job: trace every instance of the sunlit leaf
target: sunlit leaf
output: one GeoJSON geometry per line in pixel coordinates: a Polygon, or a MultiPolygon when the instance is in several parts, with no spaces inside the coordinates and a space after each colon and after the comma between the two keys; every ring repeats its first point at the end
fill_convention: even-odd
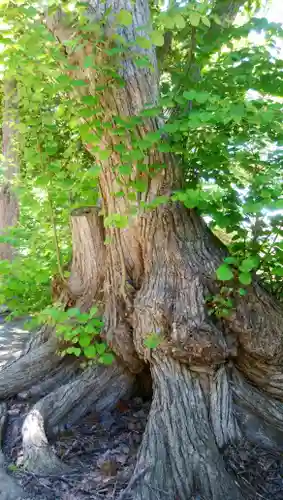
{"type": "Polygon", "coordinates": [[[217,278],[222,281],[228,281],[232,279],[233,277],[233,273],[230,267],[226,264],[222,264],[216,271],[217,278]]]}

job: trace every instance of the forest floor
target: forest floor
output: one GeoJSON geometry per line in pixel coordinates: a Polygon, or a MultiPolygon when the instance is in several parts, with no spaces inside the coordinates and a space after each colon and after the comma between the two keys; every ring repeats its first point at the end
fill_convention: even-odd
{"type": "MultiPolygon", "coordinates": [[[[40,476],[25,471],[22,466],[21,433],[21,425],[32,404],[15,399],[9,401],[9,418],[4,441],[4,450],[7,469],[21,483],[29,500],[117,500],[120,494],[126,487],[133,473],[136,461],[137,451],[142,439],[151,402],[136,396],[130,400],[121,402],[112,413],[100,415],[92,412],[71,428],[67,424],[65,429],[52,444],[59,457],[72,468],[69,474],[54,476],[40,476]]],[[[223,456],[229,470],[235,474],[235,478],[245,490],[247,500],[283,500],[283,474],[282,453],[259,448],[244,442],[226,449],[223,456]]],[[[3,365],[19,357],[31,335],[24,330],[24,321],[20,320],[6,323],[4,315],[0,315],[0,370],[3,365]]],[[[162,497],[156,496],[161,500],[172,500],[165,491],[162,497]]],[[[202,500],[197,494],[193,500],[202,500]]]]}

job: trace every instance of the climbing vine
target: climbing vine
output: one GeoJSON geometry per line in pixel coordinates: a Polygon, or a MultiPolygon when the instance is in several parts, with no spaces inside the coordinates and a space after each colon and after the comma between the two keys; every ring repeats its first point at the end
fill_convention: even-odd
{"type": "MultiPolygon", "coordinates": [[[[50,280],[58,271],[62,281],[67,281],[68,273],[64,269],[70,258],[70,238],[68,221],[71,211],[79,206],[99,204],[99,178],[103,162],[113,158],[116,186],[113,198],[125,200],[126,211],[104,213],[104,224],[118,248],[120,230],[126,227],[144,210],[151,210],[166,203],[182,202],[188,209],[197,209],[228,247],[230,254],[217,270],[215,278],[219,281],[219,292],[207,298],[209,312],[226,318],[233,308],[235,296],[243,297],[255,275],[281,300],[282,294],[283,259],[282,118],[282,63],[276,44],[283,34],[282,27],[256,16],[256,4],[250,4],[232,26],[213,9],[213,2],[194,2],[162,8],[161,4],[152,9],[153,27],[141,27],[140,35],[130,43],[123,34],[132,23],[131,13],[123,9],[113,17],[110,11],[100,20],[90,21],[85,14],[87,7],[83,2],[64,2],[63,9],[67,25],[80,27],[66,43],[64,51],[48,30],[40,11],[27,1],[16,7],[2,1],[1,60],[5,68],[5,77],[16,74],[18,83],[21,144],[21,173],[15,188],[21,207],[21,218],[18,226],[1,238],[18,247],[18,256],[13,263],[1,262],[1,301],[8,304],[15,314],[44,311],[51,301],[50,280]],[[111,86],[120,87],[124,85],[120,69],[124,61],[130,59],[139,67],[155,71],[154,62],[148,58],[147,50],[153,45],[157,47],[160,76],[160,100],[147,105],[137,117],[105,116],[103,105],[104,95],[111,86]],[[152,149],[165,153],[174,153],[182,170],[183,186],[169,196],[158,196],[149,203],[144,201],[149,181],[167,166],[163,164],[148,164],[147,157],[152,149]],[[159,118],[161,127],[141,138],[136,129],[151,118],[159,118]],[[95,90],[89,95],[89,79],[85,76],[93,69],[96,75],[95,90]],[[251,37],[251,33],[262,33],[264,44],[258,45],[251,37]],[[84,53],[81,69],[74,63],[78,53],[84,53]],[[106,36],[104,26],[110,18],[113,31],[106,36]]],[[[92,350],[94,358],[109,359],[106,344],[92,343],[90,327],[94,337],[99,334],[100,320],[73,310],[56,312],[56,330],[69,344],[63,352],[88,356],[92,350]]],[[[51,2],[49,16],[57,10],[56,2],[51,2]]],[[[151,339],[148,344],[155,345],[157,340],[151,339]]],[[[125,285],[125,275],[121,285],[121,291],[125,285]]]]}

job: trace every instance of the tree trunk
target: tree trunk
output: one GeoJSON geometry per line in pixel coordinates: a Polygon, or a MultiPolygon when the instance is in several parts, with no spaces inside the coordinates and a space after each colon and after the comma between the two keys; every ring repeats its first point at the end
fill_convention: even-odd
{"type": "MultiPolygon", "coordinates": [[[[147,363],[150,367],[153,384],[153,401],[134,476],[128,488],[134,499],[171,499],[188,500],[197,494],[208,500],[245,499],[244,485],[227,471],[222,455],[223,448],[245,436],[256,441],[259,435],[247,424],[248,417],[264,421],[267,443],[271,438],[270,426],[276,426],[278,439],[282,432],[282,334],[282,311],[256,283],[249,287],[248,295],[237,303],[235,314],[228,320],[218,320],[208,315],[205,303],[206,294],[216,291],[215,271],[225,255],[225,249],[211,233],[197,214],[177,203],[168,202],[150,211],[143,211],[141,202],[150,203],[159,195],[170,196],[180,182],[176,160],[170,155],[151,150],[144,161],[149,167],[156,163],[167,166],[154,175],[147,175],[147,191],[140,194],[138,215],[130,219],[126,229],[102,228],[101,219],[92,208],[73,214],[73,264],[68,289],[61,293],[65,304],[69,292],[82,309],[88,309],[94,301],[104,306],[105,328],[103,335],[117,356],[114,366],[89,369],[82,373],[74,362],[73,377],[62,383],[59,360],[55,353],[57,344],[54,336],[37,349],[50,364],[43,374],[49,375],[44,387],[54,390],[38,402],[26,419],[23,429],[23,443],[27,466],[37,472],[47,468],[50,472],[64,468],[48,447],[46,434],[52,433],[62,419],[78,419],[93,403],[97,409],[112,407],[121,395],[130,393],[135,374],[141,373],[147,363]],[[154,351],[146,346],[148,337],[153,334],[159,339],[154,351]],[[254,389],[248,380],[259,387],[254,389]],[[105,235],[109,244],[103,244],[105,235]]],[[[116,128],[115,116],[128,117],[137,115],[145,104],[156,102],[158,95],[157,74],[150,69],[138,67],[129,56],[123,63],[121,74],[125,81],[125,87],[106,86],[100,98],[103,111],[101,119],[116,128]]],[[[98,147],[112,151],[106,161],[95,160],[101,165],[100,185],[105,218],[115,214],[128,215],[127,196],[114,198],[113,194],[121,189],[116,173],[121,160],[115,149],[117,137],[105,132],[98,147]]],[[[91,2],[90,15],[99,17],[111,6],[113,14],[123,8],[132,13],[134,23],[128,28],[121,28],[120,32],[129,43],[135,40],[138,27],[149,24],[148,0],[118,0],[115,4],[109,0],[104,3],[91,2]]],[[[37,383],[36,377],[26,375],[21,383],[14,381],[20,367],[26,367],[28,358],[24,358],[3,371],[0,377],[0,397],[6,397],[37,383]]],[[[59,12],[46,22],[61,44],[73,34],[74,29],[65,25],[63,14],[59,12]]],[[[96,76],[92,69],[83,69],[81,64],[90,46],[72,54],[72,64],[78,63],[79,69],[75,76],[90,80],[89,93],[94,92],[96,76]]],[[[135,128],[137,143],[149,132],[157,131],[160,125],[159,119],[149,118],[135,128]]],[[[154,49],[140,50],[156,68],[154,49]]],[[[140,174],[134,161],[130,181],[138,180],[140,174]]],[[[131,148],[131,139],[123,137],[124,144],[131,148]]],[[[41,395],[43,390],[37,387],[31,393],[41,395]]],[[[67,360],[63,360],[62,370],[66,369],[67,360]]],[[[124,184],[129,184],[129,178],[123,177],[124,184]]],[[[34,372],[38,375],[36,359],[34,372]]]]}
{"type": "MultiPolygon", "coordinates": [[[[18,210],[18,203],[15,195],[12,190],[12,183],[15,177],[19,172],[18,141],[17,120],[17,85],[15,80],[8,79],[4,79],[4,98],[3,121],[2,131],[3,151],[3,181],[0,190],[0,235],[6,235],[9,228],[14,226],[18,220],[19,211],[18,210]]],[[[10,244],[6,243],[0,243],[0,260],[12,260],[14,254],[14,250],[10,244]]]]}
{"type": "MultiPolygon", "coordinates": [[[[220,451],[231,442],[235,442],[248,431],[246,423],[247,412],[255,413],[251,404],[244,417],[236,421],[233,394],[237,395],[239,409],[246,400],[246,392],[252,389],[242,382],[243,375],[266,390],[266,401],[270,401],[269,393],[282,398],[280,386],[282,371],[280,367],[282,337],[280,327],[282,312],[256,283],[251,286],[247,297],[238,302],[234,316],[226,321],[217,321],[207,314],[205,299],[209,292],[217,290],[215,272],[226,253],[220,243],[210,232],[197,214],[176,203],[167,203],[149,212],[142,211],[141,202],[150,203],[159,195],[169,195],[180,185],[176,160],[170,155],[150,150],[144,162],[148,167],[156,163],[167,166],[154,176],[147,175],[147,191],[140,195],[139,213],[124,230],[106,228],[105,232],[110,242],[105,249],[106,265],[104,293],[107,342],[133,373],[140,371],[143,363],[150,363],[154,390],[152,407],[136,470],[137,481],[133,481],[132,492],[135,500],[174,498],[187,500],[197,493],[208,499],[237,499],[244,498],[240,485],[226,470],[220,451]],[[144,345],[149,334],[158,335],[159,345],[152,351],[144,345]],[[232,381],[236,380],[236,365],[242,374],[234,393],[232,381]],[[144,468],[144,477],[140,478],[139,471],[144,468]],[[274,368],[274,359],[279,360],[274,368]]],[[[121,75],[125,81],[124,88],[105,87],[100,99],[105,121],[115,123],[115,116],[128,117],[137,115],[146,104],[155,105],[158,97],[157,72],[137,67],[128,56],[122,66],[121,75]]],[[[104,131],[99,147],[113,152],[106,161],[95,160],[101,165],[100,185],[105,217],[115,214],[128,215],[127,196],[116,198],[112,195],[121,189],[116,174],[121,159],[115,150],[120,139],[104,131]]],[[[112,14],[123,8],[132,13],[133,23],[129,28],[121,28],[119,32],[129,43],[135,40],[137,27],[149,24],[148,0],[137,0],[134,4],[126,0],[120,0],[114,4],[109,0],[102,4],[92,0],[90,15],[99,18],[108,7],[112,7],[112,14]]],[[[93,92],[96,77],[92,69],[82,69],[81,62],[86,54],[83,49],[76,55],[72,54],[72,62],[78,64],[79,70],[72,76],[90,80],[89,94],[93,92]]],[[[48,22],[49,27],[62,43],[72,35],[72,29],[64,25],[62,16],[58,15],[48,22]]],[[[135,128],[137,141],[160,128],[160,119],[149,118],[135,128]]],[[[269,424],[276,424],[282,415],[281,404],[272,403],[275,411],[267,410],[267,404],[257,410],[269,424]]],[[[122,179],[125,185],[141,175],[133,161],[131,175],[122,179]]],[[[154,49],[141,50],[156,68],[154,49]]],[[[227,2],[226,14],[236,15],[231,4],[227,2]]],[[[134,145],[123,138],[129,149],[134,145]]]]}

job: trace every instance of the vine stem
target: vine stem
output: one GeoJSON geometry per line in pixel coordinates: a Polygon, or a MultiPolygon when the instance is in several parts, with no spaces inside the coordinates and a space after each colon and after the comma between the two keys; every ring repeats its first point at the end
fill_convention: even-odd
{"type": "Polygon", "coordinates": [[[57,231],[56,227],[56,223],[53,204],[52,198],[49,190],[47,190],[48,200],[50,211],[50,218],[53,232],[53,236],[55,248],[57,262],[58,270],[60,277],[65,284],[65,279],[61,262],[61,257],[59,243],[57,231]]]}
{"type": "MultiPolygon", "coordinates": [[[[56,226],[55,213],[53,205],[52,197],[49,189],[47,187],[47,196],[49,205],[50,213],[50,219],[52,227],[53,236],[56,255],[57,264],[59,275],[61,279],[63,284],[69,288],[64,276],[63,270],[61,262],[61,257],[58,237],[57,230],[56,226]]],[[[38,141],[38,149],[41,166],[43,171],[45,170],[45,166],[42,157],[42,152],[40,143],[38,141]]],[[[52,182],[50,173],[48,171],[50,182],[51,183],[52,182]]]]}

